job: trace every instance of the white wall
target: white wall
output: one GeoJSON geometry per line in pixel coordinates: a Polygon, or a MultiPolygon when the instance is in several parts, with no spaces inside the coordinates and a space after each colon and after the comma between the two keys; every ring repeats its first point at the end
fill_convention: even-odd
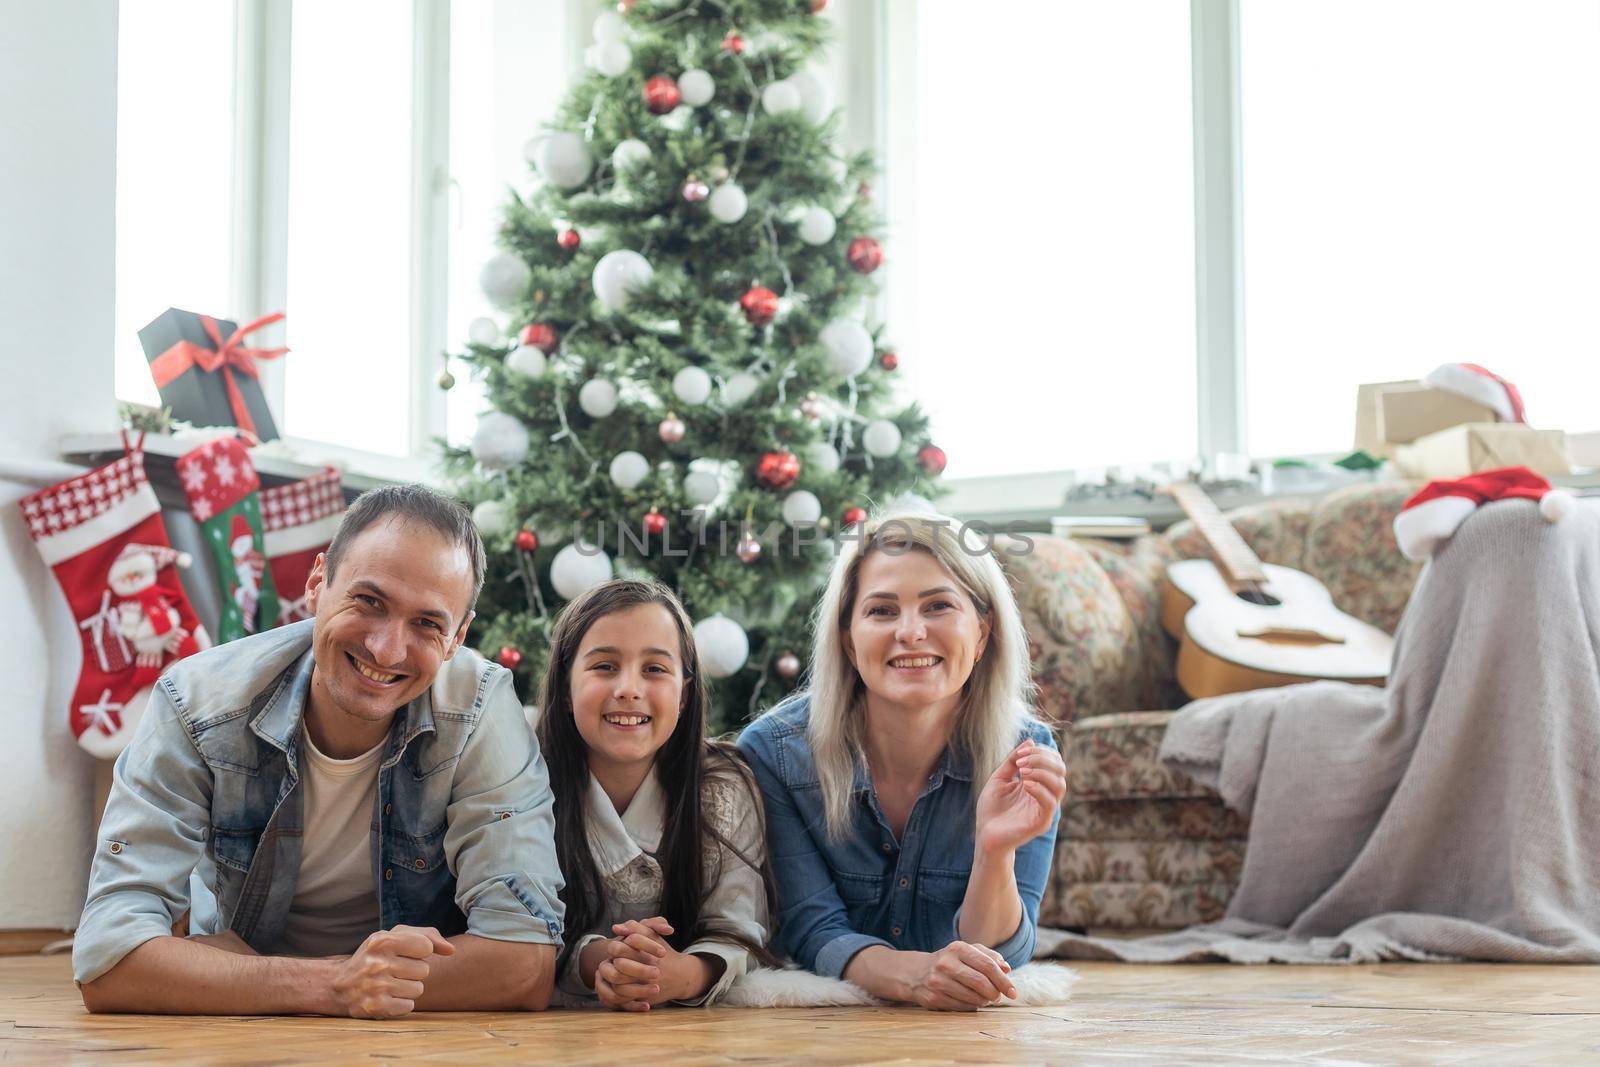
{"type": "Polygon", "coordinates": [[[63,596],[35,550],[14,501],[71,470],[59,462],[56,443],[65,432],[103,431],[113,425],[114,232],[117,58],[117,0],[16,1],[4,3],[5,32],[0,34],[0,139],[6,162],[0,169],[0,543],[0,674],[7,688],[0,748],[0,928],[72,928],[81,908],[92,838],[93,761],[74,742],[67,725],[67,706],[78,668],[78,636],[63,596]]]}

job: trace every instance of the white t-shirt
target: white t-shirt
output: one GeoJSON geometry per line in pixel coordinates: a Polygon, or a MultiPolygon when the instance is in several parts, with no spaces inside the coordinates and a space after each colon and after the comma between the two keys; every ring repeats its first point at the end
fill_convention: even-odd
{"type": "Polygon", "coordinates": [[[386,741],[351,759],[334,759],[318,751],[304,727],[301,732],[303,821],[302,857],[295,892],[283,935],[283,951],[289,955],[319,957],[352,953],[379,926],[379,909],[372,863],[372,822],[375,814],[378,771],[386,741]]]}

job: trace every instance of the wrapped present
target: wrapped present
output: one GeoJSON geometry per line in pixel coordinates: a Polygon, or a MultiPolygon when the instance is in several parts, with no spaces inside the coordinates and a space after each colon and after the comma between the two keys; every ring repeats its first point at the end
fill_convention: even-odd
{"type": "Polygon", "coordinates": [[[1381,458],[1392,458],[1398,445],[1408,444],[1426,435],[1461,424],[1494,422],[1497,416],[1492,408],[1456,393],[1414,380],[1363,384],[1358,389],[1355,449],[1381,458]]]}
{"type": "Polygon", "coordinates": [[[167,311],[139,331],[139,337],[164,405],[170,408],[174,418],[203,426],[233,424],[263,441],[277,438],[278,432],[259,382],[259,360],[276,359],[288,350],[284,348],[266,349],[246,347],[242,341],[252,333],[286,317],[281,312],[267,315],[241,328],[233,322],[174,308],[167,311]]]}
{"type": "Polygon", "coordinates": [[[1571,474],[1572,467],[1564,432],[1557,430],[1538,430],[1519,423],[1490,422],[1459,425],[1427,435],[1395,450],[1394,462],[1402,477],[1423,481],[1460,478],[1473,473],[1509,467],[1526,467],[1541,475],[1550,476],[1571,474]]]}

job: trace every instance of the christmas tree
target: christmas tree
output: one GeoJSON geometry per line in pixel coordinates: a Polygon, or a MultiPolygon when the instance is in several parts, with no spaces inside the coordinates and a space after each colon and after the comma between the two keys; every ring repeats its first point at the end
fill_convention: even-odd
{"type": "Polygon", "coordinates": [[[554,614],[564,601],[613,574],[654,575],[676,590],[693,617],[703,668],[713,681],[715,726],[734,727],[796,686],[808,645],[809,617],[840,537],[872,509],[911,495],[932,497],[945,455],[927,440],[927,417],[893,393],[897,356],[863,322],[883,254],[869,186],[870,157],[841,155],[827,84],[805,66],[826,43],[825,0],[628,0],[597,18],[587,65],[548,133],[529,142],[527,153],[540,181],[507,206],[499,252],[482,269],[480,284],[502,318],[475,320],[462,360],[484,379],[492,410],[481,417],[469,448],[447,450],[448,465],[486,540],[489,568],[472,642],[516,671],[525,697],[537,687],[554,614]]]}

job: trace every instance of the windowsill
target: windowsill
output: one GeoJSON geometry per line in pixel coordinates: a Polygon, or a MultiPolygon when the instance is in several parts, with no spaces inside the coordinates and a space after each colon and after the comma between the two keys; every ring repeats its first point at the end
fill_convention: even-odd
{"type": "MultiPolygon", "coordinates": [[[[341,469],[343,487],[348,499],[381,485],[418,482],[441,488],[444,479],[436,464],[423,457],[396,457],[302,439],[284,438],[267,444],[268,453],[251,450],[251,459],[263,486],[281,485],[315,475],[331,465],[341,469]]],[[[200,444],[211,435],[186,435],[146,434],[143,447],[148,460],[147,471],[153,486],[164,499],[173,500],[168,494],[175,492],[182,498],[174,467],[176,459],[200,444]]],[[[68,435],[60,441],[60,451],[66,460],[93,468],[108,463],[123,455],[123,441],[118,433],[68,435]]]]}
{"type": "MultiPolygon", "coordinates": [[[[998,525],[1012,524],[1019,530],[1049,532],[1053,517],[1122,516],[1146,519],[1157,531],[1186,517],[1173,498],[1161,496],[1151,498],[1135,494],[1097,499],[1067,500],[1067,493],[1077,481],[1073,471],[1050,472],[952,479],[947,483],[952,491],[935,505],[956,519],[998,525]]],[[[1333,489],[1288,489],[1280,491],[1224,491],[1212,495],[1215,502],[1223,512],[1269,501],[1294,498],[1317,499],[1333,489]]],[[[1600,468],[1577,468],[1573,474],[1551,477],[1552,484],[1579,491],[1600,489],[1600,468]]]]}

